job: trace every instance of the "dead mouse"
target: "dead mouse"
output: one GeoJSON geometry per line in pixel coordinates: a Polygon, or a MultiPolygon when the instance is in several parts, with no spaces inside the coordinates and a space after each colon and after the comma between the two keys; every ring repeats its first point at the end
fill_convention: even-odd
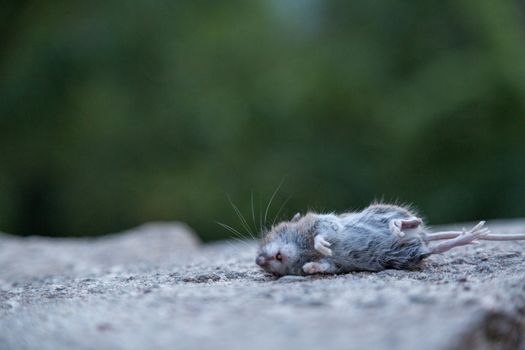
{"type": "Polygon", "coordinates": [[[357,271],[380,271],[386,269],[401,269],[412,270],[420,267],[423,260],[431,255],[445,252],[453,248],[470,244],[479,240],[525,240],[525,234],[507,235],[491,234],[482,221],[470,230],[429,233],[422,220],[411,208],[397,205],[374,204],[361,211],[339,214],[322,214],[310,212],[303,216],[298,213],[289,222],[282,222],[271,228],[262,240],[255,262],[266,271],[278,276],[289,275],[304,275],[320,273],[336,274],[357,271]],[[428,244],[436,241],[432,246],[428,244]]]}

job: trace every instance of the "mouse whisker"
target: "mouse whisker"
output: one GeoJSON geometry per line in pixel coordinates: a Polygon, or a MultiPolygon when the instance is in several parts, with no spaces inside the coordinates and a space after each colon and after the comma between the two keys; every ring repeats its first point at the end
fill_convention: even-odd
{"type": "Polygon", "coordinates": [[[233,202],[230,196],[228,194],[228,199],[231,205],[238,217],[241,223],[241,224],[245,230],[252,239],[255,239],[255,237],[248,224],[246,220],[239,209],[238,208],[233,202]]]}
{"type": "Polygon", "coordinates": [[[242,239],[246,239],[247,237],[234,228],[226,224],[219,222],[215,222],[225,229],[232,233],[237,237],[242,239]]]}
{"type": "Polygon", "coordinates": [[[254,232],[257,232],[257,227],[255,217],[254,204],[254,200],[253,191],[251,191],[251,211],[253,224],[254,228],[254,232]]]}
{"type": "Polygon", "coordinates": [[[264,216],[264,224],[267,225],[267,218],[268,212],[273,201],[278,192],[284,183],[285,177],[282,178],[284,179],[282,179],[277,187],[270,198],[270,199],[266,208],[264,216]]]}
{"type": "Polygon", "coordinates": [[[285,206],[292,197],[292,195],[289,195],[285,201],[284,201],[275,215],[273,220],[272,222],[272,226],[273,226],[281,213],[285,206]]]}
{"type": "Polygon", "coordinates": [[[262,215],[262,200],[260,195],[259,197],[259,232],[263,232],[262,215]]]}
{"type": "Polygon", "coordinates": [[[236,237],[232,237],[233,241],[234,239],[235,241],[240,243],[247,247],[251,246],[244,240],[240,239],[236,237]]]}

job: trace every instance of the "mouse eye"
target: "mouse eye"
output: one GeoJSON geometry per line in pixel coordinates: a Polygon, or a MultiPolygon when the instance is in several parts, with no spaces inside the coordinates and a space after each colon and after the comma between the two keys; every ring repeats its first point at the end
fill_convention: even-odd
{"type": "Polygon", "coordinates": [[[277,254],[275,258],[277,259],[275,260],[282,261],[282,256],[280,252],[278,253],[277,254]]]}

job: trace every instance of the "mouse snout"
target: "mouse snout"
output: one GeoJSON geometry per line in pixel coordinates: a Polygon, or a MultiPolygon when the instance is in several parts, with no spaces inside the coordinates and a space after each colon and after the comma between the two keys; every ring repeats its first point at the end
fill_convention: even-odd
{"type": "Polygon", "coordinates": [[[268,265],[269,261],[272,260],[272,257],[269,256],[264,254],[261,254],[257,256],[256,260],[256,264],[262,267],[268,265]]]}

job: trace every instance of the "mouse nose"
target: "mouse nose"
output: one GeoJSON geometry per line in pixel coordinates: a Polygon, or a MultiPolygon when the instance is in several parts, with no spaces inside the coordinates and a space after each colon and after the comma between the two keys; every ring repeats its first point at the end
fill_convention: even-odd
{"type": "Polygon", "coordinates": [[[256,264],[262,267],[268,265],[269,260],[270,260],[268,256],[262,254],[258,256],[257,256],[256,260],[256,264]]]}
{"type": "Polygon", "coordinates": [[[267,264],[267,262],[265,258],[263,257],[265,256],[260,255],[258,257],[257,255],[256,261],[255,261],[257,265],[261,266],[261,267],[267,264]]]}

